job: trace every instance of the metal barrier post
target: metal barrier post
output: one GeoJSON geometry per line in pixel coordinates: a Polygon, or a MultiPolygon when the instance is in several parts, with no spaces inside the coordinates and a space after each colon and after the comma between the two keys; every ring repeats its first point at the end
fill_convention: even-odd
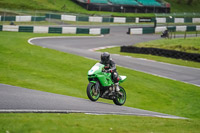
{"type": "Polygon", "coordinates": [[[3,24],[4,24],[6,13],[5,11],[7,10],[4,11],[4,15],[3,24]]]}
{"type": "Polygon", "coordinates": [[[172,30],[171,33],[170,39],[172,39],[172,30]]]}
{"type": "Polygon", "coordinates": [[[36,9],[35,12],[34,24],[35,26],[36,16],[36,9]]]}
{"type": "Polygon", "coordinates": [[[50,26],[51,14],[50,12],[49,15],[49,26],[50,26]]]}
{"type": "Polygon", "coordinates": [[[185,30],[184,39],[186,38],[186,32],[185,30]]]}

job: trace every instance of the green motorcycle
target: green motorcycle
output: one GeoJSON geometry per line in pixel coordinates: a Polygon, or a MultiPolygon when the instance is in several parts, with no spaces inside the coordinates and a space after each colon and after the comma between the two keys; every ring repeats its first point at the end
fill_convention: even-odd
{"type": "MultiPolygon", "coordinates": [[[[123,87],[119,86],[120,87],[120,91],[118,92],[115,91],[115,87],[111,77],[112,74],[104,69],[104,65],[99,63],[96,63],[88,72],[88,77],[89,83],[87,87],[87,94],[88,98],[92,101],[97,101],[101,96],[101,98],[113,100],[113,102],[117,105],[122,105],[125,103],[126,99],[126,93],[123,87]]],[[[123,82],[126,78],[126,76],[119,76],[119,84],[123,82]]]]}

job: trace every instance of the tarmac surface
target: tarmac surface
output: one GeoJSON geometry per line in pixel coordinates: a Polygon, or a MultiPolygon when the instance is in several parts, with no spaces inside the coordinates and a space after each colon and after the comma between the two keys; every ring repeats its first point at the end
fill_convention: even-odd
{"type": "Polygon", "coordinates": [[[152,116],[153,117],[171,118],[174,119],[186,119],[182,117],[180,117],[154,112],[123,106],[118,106],[113,104],[109,104],[100,102],[93,102],[89,100],[68,96],[56,94],[45,92],[29,89],[18,87],[8,85],[0,84],[0,113],[76,113],[97,114],[95,115],[102,114],[124,115],[152,116]]]}
{"type": "MultiPolygon", "coordinates": [[[[54,49],[65,52],[70,53],[89,58],[97,60],[100,60],[100,52],[96,52],[93,50],[106,47],[122,46],[125,45],[131,45],[135,44],[139,42],[143,42],[153,40],[160,39],[160,35],[156,34],[144,35],[129,35],[125,33],[128,31],[129,26],[112,26],[110,28],[111,30],[111,34],[103,36],[104,37],[61,37],[41,38],[37,38],[30,40],[30,43],[44,47],[54,49]]],[[[122,56],[114,54],[112,54],[111,57],[116,63],[118,65],[135,70],[163,77],[188,83],[198,86],[200,86],[200,69],[197,68],[187,67],[165,63],[142,59],[140,58],[135,58],[127,56],[122,56]]],[[[91,66],[93,65],[92,63],[91,66]]]]}
{"type": "MultiPolygon", "coordinates": [[[[13,112],[20,113],[26,113],[30,112],[35,113],[73,113],[106,114],[129,115],[147,116],[167,118],[182,119],[186,118],[149,111],[123,106],[117,106],[113,104],[110,104],[98,102],[93,102],[89,100],[56,94],[34,90],[18,87],[8,85],[0,84],[0,112],[3,113],[13,112]]],[[[129,26],[110,26],[112,32],[108,35],[97,37],[55,37],[33,38],[28,41],[33,45],[37,45],[65,52],[70,53],[88,58],[98,60],[100,59],[100,53],[94,51],[95,49],[104,48],[109,46],[113,47],[114,46],[131,45],[136,43],[141,42],[158,39],[160,38],[160,35],[127,35],[126,33],[128,30],[129,26]]],[[[127,56],[123,56],[112,54],[111,57],[116,63],[116,64],[130,69],[139,71],[171,79],[180,81],[198,86],[200,86],[200,69],[180,66],[148,60],[135,58],[127,56]]]]}

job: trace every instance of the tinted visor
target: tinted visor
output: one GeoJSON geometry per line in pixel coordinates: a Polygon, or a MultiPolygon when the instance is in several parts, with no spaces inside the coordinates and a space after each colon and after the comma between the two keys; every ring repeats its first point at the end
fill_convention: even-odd
{"type": "Polygon", "coordinates": [[[101,56],[101,62],[104,64],[108,64],[109,62],[109,56],[101,56]]]}

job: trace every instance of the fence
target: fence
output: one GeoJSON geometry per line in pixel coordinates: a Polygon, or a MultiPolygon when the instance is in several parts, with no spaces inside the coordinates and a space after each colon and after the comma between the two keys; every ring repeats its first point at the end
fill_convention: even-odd
{"type": "Polygon", "coordinates": [[[179,32],[194,31],[200,31],[200,25],[196,25],[194,26],[167,26],[157,27],[153,28],[155,27],[151,27],[135,28],[129,28],[128,33],[129,34],[152,34],[162,32],[166,30],[167,28],[170,32],[174,32],[181,31],[179,32]]]}
{"type": "Polygon", "coordinates": [[[0,21],[9,21],[24,22],[39,21],[45,21],[46,17],[44,16],[0,16],[0,21]]]}
{"type": "Polygon", "coordinates": [[[169,16],[174,17],[200,17],[200,13],[189,13],[183,12],[185,13],[163,13],[155,14],[156,17],[171,17],[169,16]]]}
{"type": "Polygon", "coordinates": [[[188,60],[199,62],[200,62],[200,54],[190,53],[183,52],[179,51],[171,50],[162,49],[154,48],[143,48],[131,46],[122,46],[120,52],[136,53],[147,54],[149,54],[154,55],[167,57],[179,59],[188,60]]]}
{"type": "Polygon", "coordinates": [[[200,13],[186,13],[178,14],[180,13],[166,14],[155,14],[155,17],[111,17],[111,15],[105,16],[99,16],[94,14],[92,15],[81,14],[65,12],[51,12],[39,11],[15,10],[0,10],[0,21],[4,22],[5,21],[28,22],[44,21],[48,20],[50,24],[50,22],[54,22],[54,18],[55,19],[62,21],[69,21],[76,22],[74,21],[91,22],[95,22],[100,23],[104,22],[117,23],[132,23],[149,22],[153,22],[157,19],[157,23],[200,23],[200,13]]]}
{"type": "Polygon", "coordinates": [[[55,27],[39,26],[24,26],[8,25],[0,25],[0,31],[7,31],[20,32],[24,32],[41,33],[51,33],[68,34],[91,34],[95,35],[104,34],[108,34],[110,33],[110,29],[108,28],[85,28],[69,27],[55,27]]]}

